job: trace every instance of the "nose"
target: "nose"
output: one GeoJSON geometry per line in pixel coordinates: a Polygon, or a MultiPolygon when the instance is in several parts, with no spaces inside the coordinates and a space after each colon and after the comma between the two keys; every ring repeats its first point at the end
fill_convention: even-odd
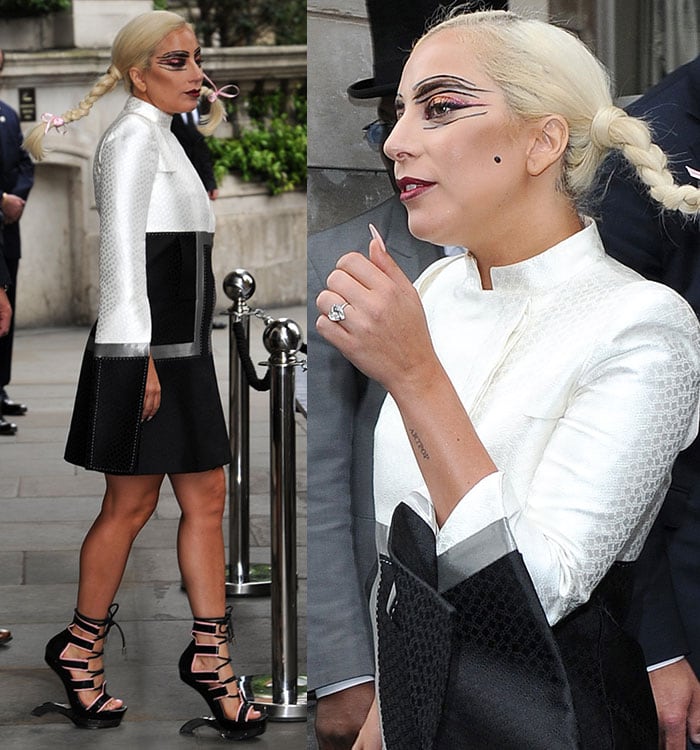
{"type": "Polygon", "coordinates": [[[408,119],[405,115],[399,118],[384,143],[383,149],[386,156],[394,162],[400,162],[413,152],[414,148],[409,143],[409,134],[408,119]]]}
{"type": "Polygon", "coordinates": [[[201,86],[203,79],[203,72],[201,67],[193,58],[188,59],[188,73],[190,80],[198,82],[201,86]]]}

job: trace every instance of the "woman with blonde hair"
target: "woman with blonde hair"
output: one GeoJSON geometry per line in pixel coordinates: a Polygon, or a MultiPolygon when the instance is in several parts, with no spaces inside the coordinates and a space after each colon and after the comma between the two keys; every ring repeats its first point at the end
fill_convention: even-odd
{"type": "Polygon", "coordinates": [[[122,81],[131,96],[98,145],[94,163],[95,194],[100,220],[100,297],[97,321],[90,334],[83,360],[65,457],[70,462],[105,474],[106,488],[102,508],[82,544],[77,604],[73,622],[46,645],[46,661],[64,683],[70,704],[69,716],[76,725],[95,728],[118,726],[127,707],[106,692],[102,663],[102,646],[117,607],[113,602],[134,540],[155,509],[164,477],[168,475],[181,510],[177,542],[180,570],[194,618],[192,640],[179,661],[180,677],[205,698],[223,732],[235,740],[262,734],[267,719],[239,694],[228,651],[231,629],[225,598],[225,562],[222,522],[225,500],[224,465],[230,460],[228,439],[212,358],[210,335],[215,293],[211,265],[214,219],[207,192],[170,129],[172,114],[192,111],[203,93],[213,102],[209,126],[213,129],[224,112],[216,92],[203,87],[201,50],[192,27],[174,12],[155,11],[135,17],[118,34],[112,47],[112,65],[77,107],[57,116],[48,113],[27,139],[27,147],[40,159],[44,134],[87,116],[96,101],[122,81]]]}
{"type": "Polygon", "coordinates": [[[640,648],[623,630],[634,563],[666,491],[674,458],[697,435],[700,392],[700,328],[692,309],[670,289],[650,282],[606,256],[587,203],[595,173],[609,149],[620,149],[663,208],[700,214],[700,190],[675,184],[645,124],[612,105],[610,81],[602,65],[574,35],[544,22],[495,11],[456,14],[429,30],[415,45],[404,67],[396,101],[397,124],[385,143],[413,235],[433,243],[468,247],[466,255],[438,260],[412,286],[394,263],[373,227],[368,257],[354,252],[341,258],[318,299],[318,331],[357,366],[389,391],[375,429],[374,489],[379,567],[372,603],[377,639],[377,699],[354,746],[358,750],[458,750],[657,749],[656,713],[640,648]]]}

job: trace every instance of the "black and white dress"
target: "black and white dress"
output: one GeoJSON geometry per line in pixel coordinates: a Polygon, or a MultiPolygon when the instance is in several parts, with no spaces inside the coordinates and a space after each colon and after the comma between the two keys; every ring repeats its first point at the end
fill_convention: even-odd
{"type": "Polygon", "coordinates": [[[388,750],[574,750],[655,750],[658,746],[656,713],[641,649],[622,629],[629,605],[634,564],[670,484],[672,462],[697,436],[700,398],[700,329],[695,313],[681,297],[667,287],[647,280],[607,256],[594,223],[587,219],[585,228],[536,256],[514,264],[491,268],[492,289],[483,289],[476,259],[469,254],[437,261],[416,280],[436,352],[497,470],[468,490],[441,527],[395,400],[386,397],[375,429],[374,482],[380,584],[374,611],[378,625],[378,685],[385,745],[388,750]]]}
{"type": "Polygon", "coordinates": [[[202,471],[226,464],[230,459],[229,445],[212,356],[210,334],[215,297],[211,258],[215,217],[200,179],[169,127],[172,116],[133,96],[99,142],[94,165],[96,203],[100,218],[100,297],[98,318],[90,334],[83,359],[73,415],[65,453],[65,460],[92,470],[118,474],[152,474],[202,471]],[[149,354],[153,358],[161,385],[161,406],[152,420],[142,423],[141,417],[149,354]]]}

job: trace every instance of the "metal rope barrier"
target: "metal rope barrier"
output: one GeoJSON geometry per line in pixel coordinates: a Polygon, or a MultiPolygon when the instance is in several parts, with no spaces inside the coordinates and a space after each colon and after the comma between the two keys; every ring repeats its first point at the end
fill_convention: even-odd
{"type": "Polygon", "coordinates": [[[250,358],[249,349],[249,331],[244,327],[243,323],[233,321],[233,329],[238,353],[248,384],[256,390],[261,392],[270,391],[270,369],[266,374],[262,379],[258,377],[253,364],[250,358]]]}
{"type": "Polygon", "coordinates": [[[230,310],[230,424],[232,459],[230,477],[230,571],[238,580],[227,582],[227,592],[236,595],[258,594],[266,583],[271,596],[272,648],[272,673],[268,676],[241,676],[241,688],[248,699],[265,708],[271,720],[297,721],[306,719],[306,680],[298,675],[297,632],[296,501],[295,376],[295,368],[306,363],[298,355],[304,348],[300,326],[288,319],[274,320],[260,310],[251,311],[246,302],[255,291],[255,281],[247,271],[235,270],[224,279],[224,291],[234,302],[230,310]],[[256,382],[260,385],[257,390],[270,390],[270,501],[271,523],[271,581],[257,586],[251,579],[249,560],[249,417],[248,388],[256,382]],[[258,378],[249,356],[249,322],[251,314],[261,318],[267,323],[262,340],[269,354],[268,371],[263,379],[258,378]]]}
{"type": "Polygon", "coordinates": [[[249,524],[250,490],[249,387],[249,381],[242,366],[242,352],[246,354],[249,363],[248,342],[250,323],[250,310],[247,301],[255,292],[255,281],[247,271],[237,269],[226,276],[223,283],[224,291],[233,303],[227,312],[229,319],[229,434],[232,459],[229,468],[229,560],[226,587],[227,596],[269,596],[271,584],[269,565],[250,565],[250,531],[249,524]],[[242,330],[244,345],[239,347],[236,328],[242,330]]]}

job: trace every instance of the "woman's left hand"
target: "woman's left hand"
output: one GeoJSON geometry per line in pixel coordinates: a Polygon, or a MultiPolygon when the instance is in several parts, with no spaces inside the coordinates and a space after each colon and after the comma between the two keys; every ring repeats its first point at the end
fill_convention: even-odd
{"type": "Polygon", "coordinates": [[[434,360],[434,355],[421,302],[417,292],[411,283],[384,248],[383,241],[377,235],[369,244],[369,258],[356,252],[342,256],[327,281],[327,288],[319,294],[316,303],[321,315],[316,322],[318,332],[366,375],[378,381],[391,392],[405,382],[422,374],[421,366],[434,360]],[[333,305],[343,305],[344,318],[337,322],[330,320],[328,314],[333,305]]]}
{"type": "Polygon", "coordinates": [[[144,397],[142,413],[142,421],[150,421],[155,415],[160,407],[161,395],[161,389],[159,380],[153,359],[149,355],[147,376],[144,397]]]}

